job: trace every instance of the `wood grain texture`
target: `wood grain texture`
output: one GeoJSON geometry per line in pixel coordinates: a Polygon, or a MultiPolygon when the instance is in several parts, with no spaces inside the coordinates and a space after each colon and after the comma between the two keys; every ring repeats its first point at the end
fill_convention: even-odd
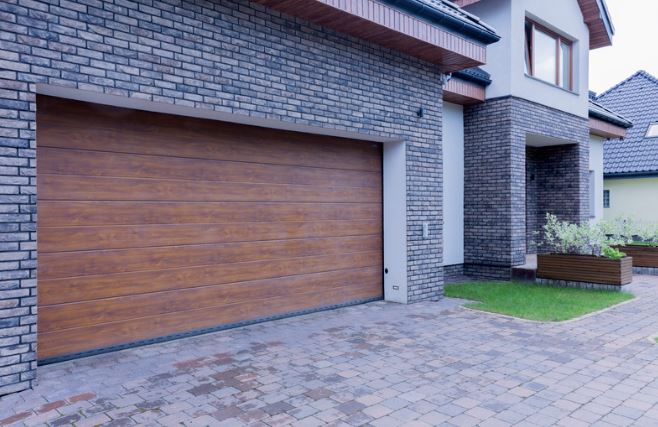
{"type": "Polygon", "coordinates": [[[383,297],[382,258],[382,146],[360,141],[316,136],[102,106],[39,96],[37,102],[38,213],[39,286],[38,357],[43,359],[199,329],[358,300],[383,297]]]}
{"type": "Polygon", "coordinates": [[[537,257],[538,264],[537,273],[537,278],[615,285],[625,285],[631,283],[633,274],[632,272],[633,260],[630,256],[619,260],[614,260],[600,257],[577,255],[539,254],[537,257]]]}

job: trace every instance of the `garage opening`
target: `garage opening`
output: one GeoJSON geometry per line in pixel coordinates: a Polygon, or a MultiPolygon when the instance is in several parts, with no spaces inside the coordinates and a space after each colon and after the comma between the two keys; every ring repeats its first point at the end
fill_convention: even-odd
{"type": "Polygon", "coordinates": [[[292,132],[114,107],[39,95],[37,99],[38,291],[38,358],[43,363],[205,330],[313,310],[383,298],[382,145],[377,143],[292,132]]]}

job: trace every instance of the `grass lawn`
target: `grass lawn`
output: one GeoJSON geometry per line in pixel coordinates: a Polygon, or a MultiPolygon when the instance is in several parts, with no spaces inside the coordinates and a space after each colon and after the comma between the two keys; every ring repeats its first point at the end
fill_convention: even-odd
{"type": "Polygon", "coordinates": [[[600,310],[634,298],[631,294],[624,292],[601,291],[543,286],[510,282],[470,282],[462,284],[452,284],[446,285],[445,296],[478,301],[465,306],[479,310],[503,314],[526,319],[541,321],[560,321],[567,320],[600,310]]]}

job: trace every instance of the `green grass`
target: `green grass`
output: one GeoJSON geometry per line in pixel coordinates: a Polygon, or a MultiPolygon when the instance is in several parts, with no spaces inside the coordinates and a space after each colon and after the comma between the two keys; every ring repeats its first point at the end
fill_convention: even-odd
{"type": "Polygon", "coordinates": [[[446,296],[471,300],[477,302],[466,305],[467,307],[484,311],[498,313],[530,320],[545,321],[560,321],[572,319],[593,312],[601,310],[634,298],[631,294],[623,292],[588,290],[569,288],[562,288],[510,282],[495,282],[470,282],[462,284],[450,284],[446,286],[445,292],[446,296]]]}

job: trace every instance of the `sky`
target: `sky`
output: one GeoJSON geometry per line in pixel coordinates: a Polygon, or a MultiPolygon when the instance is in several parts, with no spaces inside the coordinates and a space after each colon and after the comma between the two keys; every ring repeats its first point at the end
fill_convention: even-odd
{"type": "Polygon", "coordinates": [[[612,46],[597,49],[590,52],[590,89],[600,93],[620,82],[639,70],[645,70],[658,78],[658,0],[606,0],[615,30],[612,46]]]}

